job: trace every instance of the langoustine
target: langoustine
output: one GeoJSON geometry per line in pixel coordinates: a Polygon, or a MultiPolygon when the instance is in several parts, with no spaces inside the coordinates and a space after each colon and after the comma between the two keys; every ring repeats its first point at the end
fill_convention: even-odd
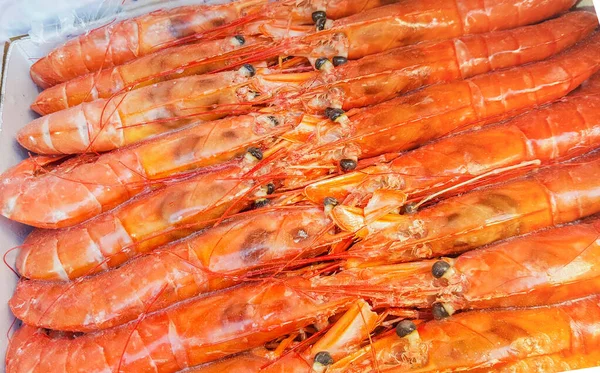
{"type": "Polygon", "coordinates": [[[131,146],[98,156],[91,155],[81,156],[53,167],[54,158],[46,160],[35,157],[28,159],[2,175],[2,183],[0,187],[0,204],[4,216],[33,226],[45,228],[59,228],[74,225],[109,210],[143,192],[172,182],[186,173],[194,173],[196,169],[221,164],[243,155],[250,148],[268,148],[277,141],[277,137],[309,118],[292,112],[252,114],[230,117],[207,123],[197,123],[184,129],[131,146]]]}
{"type": "MultiPolygon", "coordinates": [[[[425,372],[478,370],[489,372],[507,365],[519,368],[517,361],[523,359],[525,364],[555,356],[565,356],[574,366],[589,367],[599,363],[596,352],[599,344],[597,325],[600,321],[600,298],[596,295],[578,300],[555,305],[526,309],[472,311],[458,314],[447,320],[425,322],[417,326],[406,323],[395,333],[382,338],[330,366],[327,373],[390,372],[425,372]]],[[[550,363],[551,371],[560,368],[561,364],[555,361],[550,363]]]]}
{"type": "MultiPolygon", "coordinates": [[[[249,278],[249,272],[255,271],[262,276],[283,271],[288,263],[290,269],[298,265],[298,261],[328,251],[331,246],[345,238],[343,234],[333,234],[334,227],[321,208],[307,206],[292,206],[270,209],[260,213],[244,213],[226,220],[222,223],[148,254],[131,260],[124,265],[96,275],[79,279],[74,282],[38,281],[21,280],[10,303],[15,315],[28,324],[55,330],[88,331],[103,329],[135,320],[141,314],[164,308],[179,301],[201,294],[225,288],[249,278]]],[[[95,273],[102,264],[91,262],[77,272],[67,272],[69,277],[84,273],[95,273]]],[[[120,263],[118,259],[109,264],[111,268],[120,263]]],[[[63,266],[69,266],[68,261],[63,261],[63,266]]]]}
{"type": "Polygon", "coordinates": [[[17,269],[24,277],[33,278],[66,280],[116,266],[132,257],[188,235],[221,220],[223,216],[233,214],[251,206],[253,198],[265,197],[271,188],[266,184],[262,185],[243,177],[255,164],[256,160],[249,157],[206,170],[174,184],[140,195],[117,208],[100,215],[81,224],[59,230],[38,230],[29,235],[21,247],[17,261],[17,269]]]}
{"type": "Polygon", "coordinates": [[[244,373],[262,372],[267,373],[295,373],[322,372],[326,370],[331,361],[335,361],[358,349],[361,343],[369,337],[369,333],[376,327],[379,321],[378,314],[372,311],[367,303],[363,300],[359,299],[311,346],[304,351],[293,350],[284,352],[284,355],[277,356],[278,351],[267,351],[263,348],[233,357],[189,369],[186,373],[216,373],[225,371],[229,372],[244,373]]]}
{"type": "Polygon", "coordinates": [[[38,60],[31,68],[31,77],[36,84],[43,88],[51,86],[103,68],[119,65],[136,58],[152,52],[163,47],[165,43],[230,23],[247,14],[258,11],[268,2],[264,0],[240,0],[233,3],[210,6],[202,5],[181,7],[168,10],[155,12],[131,19],[100,27],[69,41],[38,60]]]}
{"type": "Polygon", "coordinates": [[[407,194],[413,209],[435,196],[448,196],[465,191],[483,183],[516,176],[536,167],[582,155],[595,149],[599,146],[600,106],[600,75],[595,74],[584,85],[561,100],[533,110],[507,121],[477,130],[457,134],[423,146],[407,153],[385,155],[394,159],[390,162],[378,162],[374,165],[311,184],[304,189],[304,195],[314,203],[322,203],[326,197],[334,198],[343,203],[363,205],[373,192],[382,189],[398,190],[407,194]]]}
{"type": "MultiPolygon", "coordinates": [[[[364,101],[366,97],[371,97],[373,90],[383,90],[388,94],[378,93],[376,98],[379,102],[383,100],[380,96],[386,97],[413,89],[425,84],[456,79],[463,79],[493,70],[541,60],[570,46],[590,33],[598,25],[595,15],[585,12],[572,12],[537,25],[477,35],[471,35],[443,42],[430,42],[384,52],[339,65],[324,77],[328,91],[334,88],[354,97],[344,104],[344,109],[365,105],[374,101],[364,101]],[[515,43],[506,43],[507,38],[515,39],[515,43]],[[482,48],[489,44],[493,49],[482,48]]],[[[224,68],[229,64],[233,66],[244,58],[242,54],[215,58],[206,57],[216,49],[233,48],[245,45],[250,57],[251,51],[261,47],[256,37],[236,35],[230,38],[183,46],[163,51],[96,74],[89,74],[43,91],[35,100],[32,109],[41,114],[47,114],[99,98],[107,98],[130,87],[139,87],[182,76],[205,73],[224,68]]],[[[317,93],[312,89],[302,97],[302,101],[317,93]]]]}
{"type": "Polygon", "coordinates": [[[377,308],[387,307],[432,309],[433,317],[440,319],[450,317],[456,312],[465,310],[539,306],[555,304],[597,294],[600,290],[598,258],[600,250],[600,220],[596,219],[539,231],[464,253],[456,258],[446,258],[416,262],[346,269],[329,276],[320,276],[312,279],[313,291],[343,293],[359,296],[370,301],[377,308]]]}
{"type": "Polygon", "coordinates": [[[316,297],[295,290],[292,285],[302,283],[302,278],[283,282],[277,281],[234,288],[205,297],[195,298],[147,315],[141,319],[119,327],[75,337],[50,337],[41,330],[27,326],[20,328],[12,338],[7,354],[7,372],[11,373],[39,371],[44,373],[85,371],[90,373],[109,371],[127,371],[136,372],[150,370],[161,373],[176,372],[184,368],[216,360],[225,356],[264,345],[268,341],[318,322],[325,322],[327,318],[348,308],[355,302],[356,298],[344,296],[316,297]]]}
{"type": "MultiPolygon", "coordinates": [[[[572,0],[548,0],[525,3],[513,0],[505,0],[493,2],[482,2],[474,0],[458,0],[450,2],[438,0],[428,0],[416,2],[408,0],[400,0],[388,5],[380,6],[330,22],[325,19],[326,14],[314,15],[318,32],[294,38],[287,38],[290,32],[289,24],[265,22],[230,31],[250,35],[266,35],[282,41],[272,49],[288,55],[307,57],[316,66],[317,59],[339,57],[355,59],[394,48],[413,44],[421,41],[446,39],[468,34],[476,34],[499,30],[504,30],[539,22],[568,10],[576,3],[572,0]]],[[[332,66],[330,61],[327,65],[332,66]]]]}
{"type": "Polygon", "coordinates": [[[349,249],[349,266],[362,266],[385,263],[404,262],[459,253],[506,238],[573,221],[600,212],[599,187],[593,176],[600,172],[600,158],[597,153],[589,156],[547,168],[529,176],[512,180],[502,184],[494,185],[441,201],[437,204],[410,215],[388,215],[388,223],[363,227],[366,223],[362,210],[350,207],[338,206],[333,210],[333,220],[345,230],[355,232],[364,239],[349,249]]]}
{"type": "Polygon", "coordinates": [[[302,2],[283,0],[273,3],[263,0],[240,0],[224,4],[209,6],[204,5],[180,7],[169,10],[155,12],[139,17],[104,26],[72,40],[57,48],[34,64],[31,69],[31,77],[40,87],[45,88],[109,67],[121,65],[129,61],[172,46],[214,38],[228,33],[227,29],[235,30],[237,26],[249,23],[258,24],[275,19],[300,25],[314,23],[315,13],[332,19],[343,18],[376,7],[395,2],[397,0],[307,0],[302,2]]]}
{"type": "Polygon", "coordinates": [[[256,69],[248,64],[238,70],[209,75],[190,76],[160,83],[117,95],[108,99],[100,99],[89,102],[36,119],[20,130],[16,137],[22,145],[32,151],[45,154],[67,154],[108,151],[140,141],[151,136],[170,131],[198,121],[208,121],[218,119],[229,115],[242,114],[250,111],[258,98],[257,91],[270,92],[280,88],[290,89],[291,82],[267,81],[268,75],[248,81],[250,77],[256,74],[256,69]],[[252,88],[259,83],[261,88],[252,88]]]}

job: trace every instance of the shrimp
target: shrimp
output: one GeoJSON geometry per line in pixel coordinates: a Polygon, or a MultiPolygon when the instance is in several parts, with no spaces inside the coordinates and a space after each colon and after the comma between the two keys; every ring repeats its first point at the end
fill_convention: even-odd
{"type": "MultiPolygon", "coordinates": [[[[434,85],[388,101],[347,114],[337,109],[327,110],[328,117],[339,122],[340,126],[318,126],[318,136],[300,151],[287,156],[289,164],[285,166],[286,178],[283,189],[294,189],[303,187],[321,178],[329,177],[336,173],[352,171],[358,166],[358,160],[374,157],[387,153],[411,150],[427,142],[450,134],[484,125],[519,114],[530,108],[557,100],[573,90],[600,69],[600,32],[562,53],[542,62],[477,76],[463,81],[434,85]]],[[[294,136],[285,134],[286,138],[294,136]]]]}
{"type": "Polygon", "coordinates": [[[187,373],[208,373],[231,372],[241,373],[245,372],[252,373],[256,372],[275,373],[296,373],[321,372],[325,370],[328,365],[354,351],[359,347],[361,342],[368,338],[371,331],[378,325],[378,314],[370,310],[370,305],[360,298],[348,309],[316,343],[305,352],[297,352],[282,356],[275,360],[268,357],[274,355],[261,348],[257,350],[220,361],[189,369],[187,373]]]}
{"type": "Polygon", "coordinates": [[[446,258],[435,261],[427,261],[347,269],[333,275],[313,278],[313,290],[328,291],[358,295],[372,302],[376,308],[387,307],[405,308],[412,307],[432,309],[434,317],[440,319],[448,317],[461,310],[515,307],[543,306],[581,298],[600,292],[600,271],[597,261],[600,250],[600,219],[550,229],[515,238],[480,249],[467,252],[454,259],[446,258]]]}
{"type": "Polygon", "coordinates": [[[29,235],[24,243],[17,260],[17,267],[20,273],[27,278],[67,280],[117,266],[132,257],[188,235],[214,223],[225,214],[233,214],[252,205],[250,199],[254,195],[264,197],[272,189],[267,185],[261,186],[253,180],[242,178],[253,166],[256,160],[247,157],[205,170],[180,181],[140,195],[116,208],[78,225],[72,227],[55,230],[38,230],[29,235]]]}
{"type": "MultiPolygon", "coordinates": [[[[325,84],[319,84],[320,89],[312,88],[307,93],[300,96],[300,100],[307,102],[312,110],[324,110],[324,101],[340,101],[339,97],[329,100],[320,97],[331,91],[344,96],[343,108],[347,109],[383,101],[395,95],[427,84],[469,77],[489,71],[544,59],[572,45],[592,32],[597,25],[596,15],[586,12],[572,12],[558,18],[538,25],[522,27],[518,29],[457,38],[449,41],[424,43],[380,53],[340,65],[323,78],[325,84]],[[514,39],[516,43],[506,43],[507,38],[514,39]],[[481,48],[488,44],[495,49],[481,48]]],[[[99,98],[107,98],[119,92],[125,87],[138,87],[185,75],[200,74],[223,68],[228,64],[242,60],[243,56],[208,60],[204,58],[216,49],[243,44],[250,45],[249,49],[260,48],[255,38],[237,35],[228,41],[220,40],[168,49],[111,69],[104,70],[99,74],[89,74],[43,91],[32,105],[32,109],[41,114],[47,114],[99,98]]],[[[311,83],[319,78],[315,73],[315,79],[306,79],[311,83]]]]}
{"type": "MultiPolygon", "coordinates": [[[[140,141],[145,138],[179,128],[198,120],[209,121],[233,114],[249,112],[257,95],[248,85],[250,77],[256,73],[254,67],[246,65],[237,71],[233,71],[210,75],[191,76],[164,82],[121,94],[109,99],[100,99],[86,103],[36,119],[19,131],[16,138],[23,146],[36,153],[51,154],[70,154],[91,151],[107,151],[140,141]]],[[[264,85],[260,91],[267,92],[287,83],[271,82],[261,79],[264,85]]],[[[258,79],[252,79],[251,83],[258,84],[258,79]]]]}
{"type": "Polygon", "coordinates": [[[364,238],[349,250],[348,266],[355,266],[382,263],[413,261],[422,258],[429,258],[459,253],[506,238],[573,221],[600,212],[600,187],[593,176],[600,172],[600,156],[594,154],[563,164],[550,167],[538,173],[441,201],[437,204],[411,215],[388,216],[388,223],[362,228],[366,221],[359,209],[339,205],[334,208],[332,214],[334,221],[346,231],[356,232],[364,238]]]}
{"type": "Polygon", "coordinates": [[[39,86],[45,88],[64,82],[85,74],[121,64],[163,48],[163,44],[200,32],[206,31],[233,22],[241,17],[258,11],[269,2],[265,0],[241,0],[227,4],[207,6],[201,5],[180,7],[169,10],[153,12],[139,17],[107,25],[70,40],[33,64],[30,71],[32,80],[39,86]]]}
{"type": "MultiPolygon", "coordinates": [[[[356,59],[379,52],[428,40],[442,40],[469,34],[476,34],[499,30],[504,30],[539,22],[552,17],[572,7],[577,2],[573,0],[548,0],[532,2],[525,2],[513,0],[491,1],[467,0],[446,1],[442,0],[422,0],[417,2],[409,0],[402,0],[395,3],[375,8],[334,21],[329,26],[326,21],[323,25],[325,30],[302,37],[295,38],[288,44],[294,44],[287,53],[291,55],[306,56],[316,65],[318,59],[326,58],[331,59],[335,56],[351,59],[356,59]]],[[[284,26],[279,30],[277,26],[265,24],[260,28],[261,34],[281,39],[288,33],[288,27],[284,26]]],[[[332,60],[327,63],[319,65],[326,69],[332,67],[332,60]]]]}
{"type": "Polygon", "coordinates": [[[162,373],[175,372],[185,368],[216,360],[226,356],[261,346],[272,339],[291,333],[315,323],[325,321],[329,317],[347,309],[356,302],[356,298],[343,296],[317,297],[296,290],[290,285],[297,285],[304,280],[296,278],[233,288],[204,297],[194,298],[163,310],[148,314],[138,320],[110,329],[74,337],[50,337],[42,331],[29,326],[24,326],[16,332],[11,341],[7,354],[7,373],[30,372],[35,369],[48,373],[84,371],[89,373],[111,371],[138,372],[151,370],[162,373]]]}
{"type": "Polygon", "coordinates": [[[457,193],[465,190],[464,186],[486,181],[503,173],[510,176],[527,171],[532,167],[580,156],[600,146],[600,74],[594,74],[585,87],[572,93],[561,101],[528,112],[509,121],[475,131],[467,132],[446,138],[400,155],[392,154],[395,159],[388,163],[381,163],[311,184],[304,189],[305,196],[314,203],[322,203],[327,196],[348,203],[365,201],[374,191],[382,188],[399,190],[409,195],[411,199],[418,199],[445,191],[457,193]]]}
{"type": "Polygon", "coordinates": [[[339,65],[324,77],[325,83],[309,90],[298,97],[312,110],[321,112],[328,107],[341,108],[345,110],[379,103],[420,87],[436,83],[469,78],[494,70],[516,66],[545,59],[569,47],[588,36],[597,26],[598,22],[595,14],[580,11],[567,13],[560,17],[538,24],[514,29],[460,37],[443,41],[424,42],[371,55],[339,65]]]}
{"type": "Polygon", "coordinates": [[[600,342],[597,331],[597,325],[600,321],[600,298],[596,295],[578,300],[555,305],[525,309],[472,311],[458,314],[447,320],[425,322],[417,326],[408,322],[399,325],[397,332],[386,336],[329,367],[327,373],[380,372],[404,372],[415,371],[422,372],[463,371],[472,369],[489,372],[508,364],[518,365],[517,360],[542,359],[547,356],[560,355],[571,357],[567,360],[580,360],[580,364],[587,368],[584,356],[591,353],[592,357],[588,363],[597,359],[596,351],[600,342]]]}
{"type": "Polygon", "coordinates": [[[310,119],[291,112],[274,112],[264,114],[254,113],[205,123],[199,122],[181,130],[166,134],[138,144],[98,156],[88,155],[76,158],[50,169],[50,165],[44,164],[37,158],[28,159],[2,175],[0,186],[0,204],[4,216],[23,223],[42,228],[61,228],[79,223],[107,211],[141,193],[166,182],[186,172],[192,172],[196,169],[221,164],[242,155],[250,148],[267,148],[276,141],[277,136],[310,119]]]}
{"type": "Polygon", "coordinates": [[[40,93],[30,108],[39,114],[44,115],[101,98],[109,98],[128,89],[138,88],[154,84],[163,81],[190,75],[198,75],[225,68],[235,60],[228,59],[219,59],[203,64],[202,61],[213,56],[220,56],[230,51],[246,46],[255,46],[260,40],[255,37],[244,37],[239,35],[230,38],[213,40],[166,49],[139,58],[117,66],[81,76],[46,89],[40,93]]]}
{"type": "MultiPolygon", "coordinates": [[[[55,330],[80,331],[84,332],[108,328],[134,320],[143,313],[164,308],[179,301],[204,293],[224,288],[242,280],[254,269],[260,268],[259,274],[281,271],[283,262],[288,261],[293,265],[295,260],[320,254],[342,239],[333,233],[333,225],[321,209],[309,206],[303,207],[294,207],[268,210],[259,214],[243,214],[235,216],[219,225],[132,260],[117,268],[97,275],[83,278],[75,282],[50,282],[25,280],[20,282],[10,304],[15,315],[28,324],[55,330]],[[146,304],[151,304],[150,309],[146,309],[146,304]]],[[[86,262],[80,271],[93,272],[103,264],[86,262]]],[[[61,261],[64,267],[74,270],[76,262],[61,261]]],[[[75,261],[83,258],[70,254],[75,261]]],[[[77,272],[67,272],[70,277],[77,272]]],[[[119,264],[113,261],[109,267],[119,264]]]]}

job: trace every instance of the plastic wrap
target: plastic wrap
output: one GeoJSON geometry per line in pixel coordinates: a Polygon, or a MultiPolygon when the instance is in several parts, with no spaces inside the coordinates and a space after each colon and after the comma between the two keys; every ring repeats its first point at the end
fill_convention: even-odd
{"type": "Polygon", "coordinates": [[[0,41],[6,41],[11,37],[28,34],[34,42],[39,44],[50,43],[58,43],[92,28],[154,10],[190,4],[215,3],[229,2],[226,0],[97,0],[0,0],[0,41]]]}

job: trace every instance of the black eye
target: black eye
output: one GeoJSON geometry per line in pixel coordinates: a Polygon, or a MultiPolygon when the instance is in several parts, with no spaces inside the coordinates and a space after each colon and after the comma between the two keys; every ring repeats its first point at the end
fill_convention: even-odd
{"type": "Polygon", "coordinates": [[[321,69],[329,60],[325,57],[320,57],[322,58],[318,58],[315,62],[315,67],[317,70],[321,70],[321,69]]]}
{"type": "Polygon", "coordinates": [[[270,195],[274,193],[275,191],[275,185],[273,183],[269,183],[267,186],[267,194],[270,195]]]}
{"type": "Polygon", "coordinates": [[[274,116],[270,115],[266,117],[271,121],[271,122],[274,126],[278,126],[280,124],[278,119],[274,116]]]}
{"type": "Polygon", "coordinates": [[[432,312],[435,319],[438,320],[444,319],[449,317],[450,316],[443,304],[438,302],[439,303],[434,303],[432,307],[432,312]]]}
{"type": "Polygon", "coordinates": [[[254,202],[254,208],[261,208],[267,206],[269,203],[269,199],[263,198],[264,199],[259,199],[254,202]]]}
{"type": "Polygon", "coordinates": [[[340,56],[334,56],[332,60],[333,65],[337,67],[338,66],[342,65],[348,62],[348,60],[346,57],[340,56]]]}
{"type": "Polygon", "coordinates": [[[340,162],[340,168],[345,172],[353,170],[357,167],[357,162],[351,159],[342,159],[340,162]]]}
{"type": "Polygon", "coordinates": [[[318,19],[315,23],[317,32],[318,31],[323,31],[325,28],[326,23],[326,19],[324,18],[320,18],[322,19],[318,19]]]}
{"type": "Polygon", "coordinates": [[[249,153],[256,158],[256,159],[261,160],[263,159],[263,155],[262,151],[258,148],[254,147],[250,147],[249,149],[248,147],[248,153],[249,153]]]}
{"type": "Polygon", "coordinates": [[[432,267],[432,275],[436,278],[441,278],[447,272],[450,267],[450,264],[444,261],[436,261],[432,267]]]}
{"type": "Polygon", "coordinates": [[[416,330],[416,326],[413,321],[407,320],[402,320],[396,327],[396,333],[399,337],[403,338],[411,333],[416,330]]]}
{"type": "Polygon", "coordinates": [[[241,44],[239,45],[244,45],[246,41],[245,42],[245,38],[241,35],[237,35],[233,37],[241,44]]]}
{"type": "Polygon", "coordinates": [[[244,64],[243,67],[243,68],[247,73],[250,77],[252,77],[256,75],[256,71],[254,67],[252,65],[248,64],[244,64]]]}
{"type": "Polygon", "coordinates": [[[324,11],[314,11],[311,16],[314,23],[316,24],[318,20],[327,18],[326,12],[324,11]]]}
{"type": "Polygon", "coordinates": [[[402,209],[402,213],[408,215],[412,215],[418,212],[418,208],[416,203],[412,202],[408,202],[410,203],[405,204],[402,209]]]}
{"type": "Polygon", "coordinates": [[[324,200],[324,205],[326,206],[330,205],[331,206],[337,206],[339,203],[337,199],[333,197],[326,197],[324,200]]]}
{"type": "Polygon", "coordinates": [[[321,351],[316,354],[314,360],[315,362],[320,364],[324,366],[328,366],[333,364],[334,360],[330,353],[326,351],[321,351]]]}
{"type": "Polygon", "coordinates": [[[329,107],[325,109],[324,113],[330,120],[334,121],[344,114],[345,114],[344,110],[337,108],[333,108],[329,107]]]}

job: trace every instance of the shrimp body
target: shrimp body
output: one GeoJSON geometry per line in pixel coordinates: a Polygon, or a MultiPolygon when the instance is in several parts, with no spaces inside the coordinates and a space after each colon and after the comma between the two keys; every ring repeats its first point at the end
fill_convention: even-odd
{"type": "Polygon", "coordinates": [[[292,165],[303,169],[295,173],[290,171],[295,167],[288,167],[288,177],[285,181],[285,188],[294,189],[306,186],[309,182],[340,172],[340,163],[343,159],[360,160],[388,153],[405,151],[417,148],[427,142],[460,131],[477,127],[519,114],[533,107],[551,102],[563,97],[600,69],[600,35],[595,33],[592,37],[545,61],[474,77],[466,80],[435,85],[358,111],[350,115],[346,124],[333,126],[319,125],[318,136],[306,144],[308,148],[287,157],[292,165]]]}
{"type": "Polygon", "coordinates": [[[71,154],[92,151],[107,151],[139,141],[148,137],[179,128],[198,120],[209,121],[231,114],[248,112],[252,105],[248,99],[247,92],[241,88],[248,79],[246,72],[233,72],[187,77],[161,83],[118,95],[110,99],[100,99],[89,102],[36,119],[24,127],[17,135],[17,140],[25,147],[34,152],[44,154],[71,154]],[[222,110],[213,110],[221,104],[226,108],[222,110]]]}
{"type": "MultiPolygon", "coordinates": [[[[382,224],[363,233],[365,238],[350,249],[351,253],[361,258],[350,259],[351,265],[371,263],[413,261],[420,258],[428,258],[459,253],[506,238],[573,221],[600,212],[599,187],[593,176],[600,171],[600,158],[596,155],[589,158],[552,167],[527,177],[482,189],[444,200],[433,206],[422,210],[413,215],[400,215],[390,218],[387,224],[382,224]]],[[[346,230],[361,229],[360,224],[356,222],[356,210],[339,206],[334,211],[339,211],[338,224],[350,223],[356,227],[347,226],[346,230]]]]}
{"type": "Polygon", "coordinates": [[[26,326],[18,330],[12,339],[7,354],[7,373],[30,372],[114,372],[118,371],[133,372],[151,371],[168,373],[219,359],[225,356],[261,346],[273,339],[326,319],[331,316],[350,307],[356,301],[351,297],[338,296],[326,297],[314,297],[296,290],[291,286],[298,281],[273,282],[233,288],[204,297],[195,298],[147,315],[143,318],[118,327],[75,337],[50,337],[41,330],[26,326]]]}
{"type": "Polygon", "coordinates": [[[212,29],[234,21],[245,15],[258,11],[268,2],[264,0],[243,0],[226,4],[209,6],[201,5],[180,7],[169,10],[153,12],[142,16],[97,28],[85,34],[70,40],[36,62],[31,68],[31,76],[34,82],[43,88],[49,87],[101,69],[119,65],[163,48],[165,44],[190,35],[212,29]]]}
{"type": "Polygon", "coordinates": [[[526,309],[472,311],[456,315],[446,320],[426,322],[418,325],[414,334],[401,338],[394,333],[384,337],[379,340],[329,367],[328,372],[345,372],[349,373],[368,372],[427,372],[475,370],[489,372],[508,364],[518,366],[517,361],[524,359],[541,360],[548,356],[563,355],[570,361],[579,360],[582,367],[588,367],[584,358],[575,357],[592,353],[589,362],[597,361],[597,354],[593,353],[597,348],[600,342],[597,331],[597,324],[600,320],[600,299],[595,295],[581,300],[555,305],[526,309]]]}
{"type": "Polygon", "coordinates": [[[36,281],[26,280],[20,282],[10,304],[15,315],[28,324],[55,330],[90,331],[112,327],[134,320],[145,312],[161,309],[185,299],[227,287],[242,280],[250,270],[260,268],[269,272],[278,270],[286,260],[293,260],[320,254],[336,241],[336,237],[329,231],[333,226],[322,210],[314,207],[298,207],[287,209],[277,209],[259,214],[243,214],[234,217],[217,226],[208,228],[199,233],[132,260],[117,268],[73,282],[36,281]]]}
{"type": "Polygon", "coordinates": [[[491,71],[520,65],[545,59],[571,46],[591,33],[596,27],[598,22],[596,16],[587,12],[571,12],[557,18],[532,26],[527,26],[509,30],[464,36],[443,41],[424,42],[367,56],[336,67],[327,77],[327,83],[309,90],[301,96],[302,101],[308,102],[310,109],[322,111],[327,107],[340,107],[345,110],[379,103],[420,87],[440,82],[465,79],[491,71]]]}
{"type": "Polygon", "coordinates": [[[187,179],[141,195],[114,209],[76,226],[55,230],[38,230],[29,235],[25,241],[17,259],[18,272],[28,278],[64,280],[90,274],[119,265],[132,257],[197,231],[213,223],[226,212],[235,213],[248,206],[250,202],[243,197],[255,190],[254,181],[241,179],[251,165],[236,161],[196,175],[187,179]]]}
{"type": "Polygon", "coordinates": [[[569,9],[576,3],[572,0],[548,0],[532,2],[526,2],[511,0],[494,1],[462,0],[445,1],[441,0],[426,0],[418,1],[402,0],[395,3],[371,9],[333,22],[331,28],[305,37],[303,43],[311,47],[305,47],[305,52],[314,58],[323,57],[344,56],[350,59],[355,59],[387,50],[427,40],[443,40],[469,34],[476,34],[499,30],[509,29],[539,22],[569,9]],[[330,39],[329,43],[324,40],[330,39]]]}
{"type": "Polygon", "coordinates": [[[378,314],[372,311],[367,303],[363,300],[359,299],[347,310],[318,341],[304,352],[297,352],[282,356],[276,360],[269,357],[273,355],[267,351],[260,349],[190,369],[188,373],[218,373],[222,372],[251,373],[259,372],[272,373],[302,373],[313,372],[320,368],[314,361],[316,355],[320,352],[327,352],[334,361],[339,359],[358,349],[360,343],[369,337],[369,333],[377,326],[378,314]]]}
{"type": "MultiPolygon", "coordinates": [[[[533,163],[545,164],[582,155],[600,146],[600,75],[596,74],[587,82],[585,87],[572,93],[562,100],[544,107],[530,111],[507,122],[477,130],[448,137],[400,155],[392,155],[396,159],[387,163],[382,163],[311,184],[304,189],[305,195],[313,202],[321,204],[326,197],[334,197],[340,201],[353,200],[360,203],[378,189],[396,189],[408,194],[413,200],[471,181],[498,178],[496,171],[504,170],[510,176],[527,171],[528,167],[518,168],[522,164],[533,163]]],[[[455,193],[465,191],[464,187],[451,190],[455,193]]]]}
{"type": "Polygon", "coordinates": [[[166,134],[138,144],[95,157],[91,155],[77,158],[53,169],[36,164],[36,158],[23,161],[20,165],[2,175],[0,187],[0,206],[4,206],[2,214],[8,218],[38,227],[49,228],[60,228],[76,224],[109,210],[140,193],[159,185],[173,175],[223,163],[243,154],[251,147],[266,148],[274,143],[277,135],[291,129],[302,119],[295,113],[285,113],[259,114],[255,113],[208,122],[198,122],[184,129],[166,134]]]}
{"type": "MultiPolygon", "coordinates": [[[[314,290],[356,294],[371,301],[376,308],[387,307],[407,308],[411,307],[444,309],[446,318],[458,310],[543,306],[572,300],[596,294],[600,291],[600,268],[597,264],[597,258],[600,252],[600,220],[596,219],[588,222],[567,225],[513,238],[490,246],[464,253],[454,259],[449,258],[416,262],[347,269],[330,276],[315,277],[312,281],[314,290]]],[[[433,316],[441,317],[439,312],[433,316]]]]}
{"type": "Polygon", "coordinates": [[[163,81],[191,75],[198,75],[224,68],[235,60],[213,58],[210,62],[202,63],[211,57],[220,56],[235,49],[256,44],[259,40],[254,37],[244,37],[239,36],[223,39],[212,40],[165,49],[136,59],[121,65],[104,69],[98,72],[89,73],[46,89],[40,93],[31,106],[32,110],[42,115],[46,115],[61,110],[101,98],[107,99],[115,95],[130,89],[143,87],[163,81]]]}

